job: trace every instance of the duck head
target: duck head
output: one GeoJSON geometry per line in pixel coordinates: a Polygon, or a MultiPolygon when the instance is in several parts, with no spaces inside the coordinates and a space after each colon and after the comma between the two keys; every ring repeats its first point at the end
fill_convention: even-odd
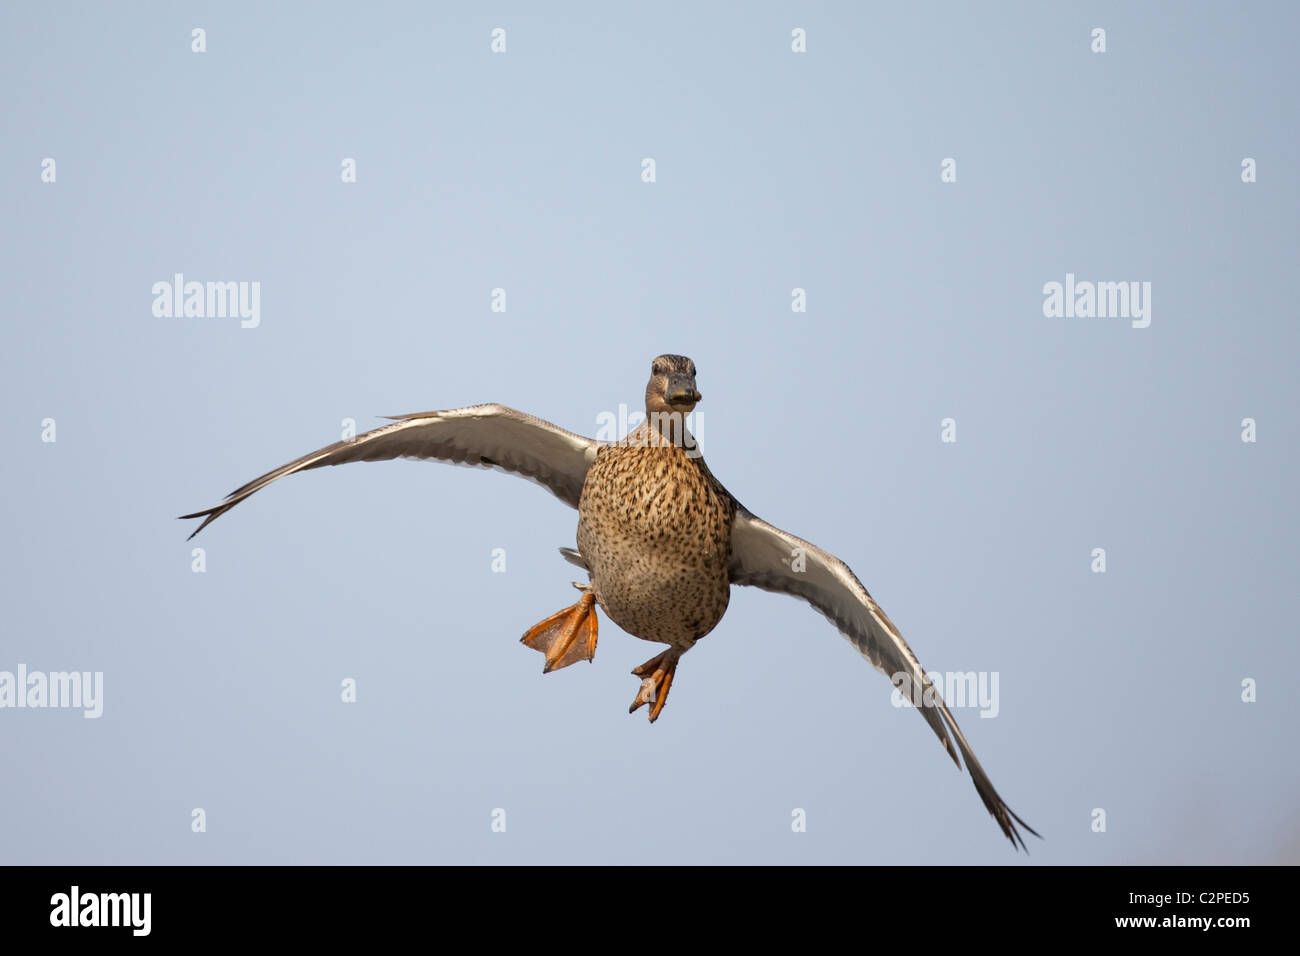
{"type": "Polygon", "coordinates": [[[645,397],[647,418],[656,414],[673,413],[683,416],[690,413],[702,397],[696,387],[696,364],[688,357],[664,353],[653,360],[645,397]]]}

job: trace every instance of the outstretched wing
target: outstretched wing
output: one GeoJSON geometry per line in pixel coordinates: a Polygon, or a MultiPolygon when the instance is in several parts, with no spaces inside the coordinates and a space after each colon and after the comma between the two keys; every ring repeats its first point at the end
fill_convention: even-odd
{"type": "Polygon", "coordinates": [[[558,497],[576,509],[589,465],[594,460],[598,442],[567,431],[538,418],[498,404],[486,405],[392,417],[395,423],[366,432],[349,441],[341,441],[290,462],[236,489],[218,506],[180,517],[205,519],[190,537],[251,495],[280,478],[299,471],[357,461],[379,461],[399,458],[432,459],[475,466],[493,467],[531,479],[552,491],[558,497]]]}
{"type": "Polygon", "coordinates": [[[829,619],[866,659],[898,685],[903,674],[909,688],[920,688],[921,694],[907,696],[924,701],[918,709],[960,768],[958,749],[965,760],[980,798],[1012,844],[1025,848],[1016,823],[1035,836],[1039,835],[1010,809],[993,787],[948,708],[897,629],[847,565],[833,555],[754,516],[742,507],[738,507],[732,530],[731,582],[802,597],[829,619]]]}

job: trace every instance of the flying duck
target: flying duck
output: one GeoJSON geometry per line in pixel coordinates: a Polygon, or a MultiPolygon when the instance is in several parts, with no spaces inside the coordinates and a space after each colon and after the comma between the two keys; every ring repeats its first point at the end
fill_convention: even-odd
{"type": "Polygon", "coordinates": [[[1018,826],[1038,836],[999,796],[948,708],[898,630],[846,564],[833,555],[758,518],[734,498],[711,473],[684,421],[700,400],[693,360],[667,353],[654,358],[645,392],[645,420],[619,442],[601,442],[572,433],[540,419],[497,403],[390,417],[392,423],[305,455],[239,487],[217,506],[181,517],[204,520],[191,536],[262,488],[294,472],[351,462],[415,458],[497,468],[532,479],[578,511],[577,549],[561,548],[562,556],[588,573],[577,602],[529,628],[520,641],[545,655],[544,674],[595,656],[598,631],[597,606],[627,633],[667,647],[631,673],[642,679],[629,712],[647,705],[651,723],[663,712],[680,658],[717,625],[728,607],[732,585],[746,585],[803,598],[833,623],[867,660],[899,686],[910,688],[918,709],[959,768],[963,756],[980,798],[1013,846],[1026,847],[1018,826]]]}

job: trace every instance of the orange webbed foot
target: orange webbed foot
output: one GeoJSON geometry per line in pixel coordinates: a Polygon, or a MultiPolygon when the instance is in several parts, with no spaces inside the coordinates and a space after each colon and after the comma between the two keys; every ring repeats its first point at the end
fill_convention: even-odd
{"type": "Polygon", "coordinates": [[[547,618],[528,630],[521,639],[521,643],[545,653],[544,674],[582,660],[593,661],[597,644],[598,626],[594,595],[585,589],[583,595],[576,604],[547,618]]]}
{"type": "Polygon", "coordinates": [[[665,704],[674,678],[676,667],[682,651],[676,648],[671,648],[634,669],[631,674],[643,678],[642,684],[629,709],[630,714],[646,703],[650,703],[649,720],[652,724],[659,716],[665,704]]]}

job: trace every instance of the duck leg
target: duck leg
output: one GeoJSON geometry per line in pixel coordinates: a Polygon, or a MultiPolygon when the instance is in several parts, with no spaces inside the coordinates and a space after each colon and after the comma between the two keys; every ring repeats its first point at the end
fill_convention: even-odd
{"type": "Polygon", "coordinates": [[[521,639],[522,644],[545,653],[544,674],[582,660],[592,661],[597,644],[598,624],[594,596],[587,585],[575,585],[584,593],[577,603],[547,618],[528,630],[521,639]]]}
{"type": "Polygon", "coordinates": [[[646,703],[650,703],[649,720],[652,724],[657,719],[665,704],[675,673],[678,660],[684,651],[676,647],[670,647],[665,651],[636,668],[630,673],[643,678],[641,687],[629,709],[630,714],[646,703]]]}

